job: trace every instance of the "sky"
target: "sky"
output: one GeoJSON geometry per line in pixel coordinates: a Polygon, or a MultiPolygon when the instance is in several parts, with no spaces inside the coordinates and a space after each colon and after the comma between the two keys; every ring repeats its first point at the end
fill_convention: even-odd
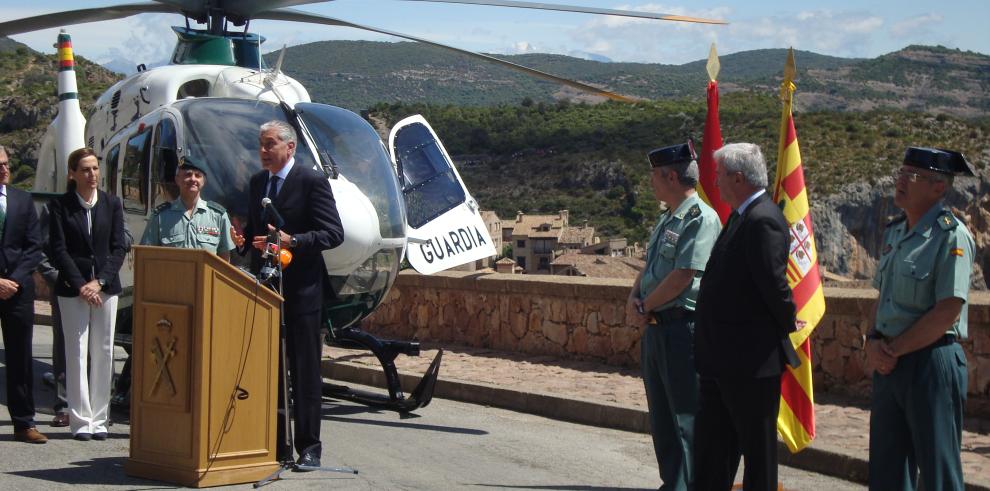
{"type": "MultiPolygon", "coordinates": [[[[753,49],[790,47],[840,57],[874,57],[914,44],[939,45],[990,54],[990,31],[984,26],[990,18],[990,1],[980,0],[934,2],[917,0],[849,0],[777,1],[705,0],[679,1],[546,0],[542,2],[605,8],[637,10],[722,19],[731,23],[727,26],[711,26],[673,22],[522,9],[397,0],[340,0],[296,7],[301,10],[417,36],[469,50],[500,54],[539,52],[601,57],[614,61],[677,64],[706,58],[713,41],[721,55],[753,49]]],[[[171,53],[175,38],[168,26],[184,24],[181,15],[144,14],[126,19],[69,26],[76,52],[103,64],[117,59],[150,64],[166,60],[171,53]]],[[[395,41],[399,39],[353,29],[256,20],[250,30],[266,37],[265,51],[321,40],[348,39],[395,41]]],[[[129,3],[125,0],[46,0],[31,2],[0,0],[0,19],[8,20],[66,10],[129,3]]],[[[57,28],[12,37],[34,49],[53,54],[57,28]]]]}

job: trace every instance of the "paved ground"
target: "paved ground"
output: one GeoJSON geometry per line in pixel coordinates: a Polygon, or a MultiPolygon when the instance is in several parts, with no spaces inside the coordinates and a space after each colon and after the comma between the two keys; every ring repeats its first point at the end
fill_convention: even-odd
{"type": "MultiPolygon", "coordinates": [[[[560,415],[565,419],[574,420],[565,408],[547,408],[550,404],[564,406],[587,402],[607,409],[599,414],[585,406],[575,409],[583,416],[591,415],[594,420],[589,423],[647,432],[646,401],[639,372],[587,362],[578,362],[545,356],[531,356],[473,348],[453,347],[445,350],[437,396],[481,402],[548,415],[560,415]],[[529,405],[525,400],[515,406],[517,396],[541,395],[529,405]],[[474,400],[480,389],[494,391],[493,395],[474,400]],[[444,383],[457,386],[452,389],[444,387],[444,383]],[[508,395],[500,389],[511,389],[508,395]]],[[[820,395],[816,410],[817,437],[811,447],[796,455],[782,454],[782,461],[806,469],[864,483],[867,476],[869,410],[848,401],[832,400],[820,395]]],[[[963,437],[963,454],[964,474],[968,489],[990,489],[990,421],[969,419],[963,437]]],[[[354,368],[358,370],[332,370],[346,378],[376,383],[360,373],[377,374],[377,362],[370,354],[351,350],[328,349],[327,353],[343,368],[354,368]]],[[[395,361],[401,372],[411,374],[410,379],[423,373],[437,352],[430,348],[417,357],[401,356],[395,361]]],[[[403,387],[409,392],[414,387],[412,380],[406,380],[403,387]]],[[[422,410],[424,414],[429,412],[429,407],[422,410]]]]}
{"type": "MultiPolygon", "coordinates": [[[[326,443],[324,465],[349,465],[361,471],[357,476],[331,473],[284,473],[285,480],[272,485],[270,489],[333,489],[355,490],[388,489],[432,490],[436,489],[643,490],[655,489],[659,482],[650,440],[646,434],[569,423],[517,412],[436,398],[431,405],[410,418],[346,402],[328,401],[324,407],[323,439],[326,443]]],[[[111,438],[104,442],[78,442],[71,439],[67,428],[49,428],[50,414],[38,414],[39,428],[52,439],[47,445],[29,445],[12,441],[6,405],[0,406],[0,490],[125,489],[173,489],[169,485],[125,476],[122,467],[128,453],[128,426],[121,422],[111,427],[111,438]]],[[[849,491],[862,486],[827,476],[782,466],[779,473],[787,489],[849,491]]],[[[35,357],[38,378],[50,365],[50,328],[38,327],[35,332],[35,357]]],[[[35,386],[40,410],[49,407],[53,391],[39,382],[35,386]]],[[[248,485],[237,485],[234,489],[250,489],[248,485]]],[[[0,363],[0,382],[4,368],[0,363]]]]}

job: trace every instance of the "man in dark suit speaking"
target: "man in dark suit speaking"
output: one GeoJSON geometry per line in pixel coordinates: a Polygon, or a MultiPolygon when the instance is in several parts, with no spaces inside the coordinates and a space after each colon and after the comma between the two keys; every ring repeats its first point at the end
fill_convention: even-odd
{"type": "Polygon", "coordinates": [[[699,408],[696,418],[695,464],[696,490],[727,490],[731,488],[741,455],[745,458],[744,490],[777,490],[777,456],[776,421],[779,408],[781,374],[786,362],[796,365],[798,360],[786,336],[795,329],[795,305],[785,276],[790,238],[788,226],[781,212],[766,193],[767,170],[764,158],[758,146],[747,143],[725,145],[713,155],[717,164],[716,183],[723,198],[734,210],[715,243],[701,282],[696,311],[695,354],[696,368],[700,376],[699,408]]]}
{"type": "MultiPolygon", "coordinates": [[[[293,258],[282,279],[284,303],[286,347],[294,405],[293,417],[295,421],[294,446],[299,455],[297,470],[312,470],[320,466],[322,448],[320,437],[322,382],[320,368],[322,349],[320,326],[324,279],[326,271],[321,252],[343,243],[343,230],[331,188],[326,177],[316,170],[296,164],[294,158],[297,136],[293,126],[281,121],[271,121],[260,126],[259,141],[259,154],[263,169],[251,178],[248,222],[242,235],[235,236],[235,243],[242,246],[245,236],[252,239],[252,271],[258,273],[262,263],[261,253],[266,243],[272,215],[263,209],[262,200],[268,197],[284,221],[279,238],[282,247],[291,250],[293,258]]],[[[282,448],[284,424],[280,421],[278,442],[280,454],[292,451],[282,448]]]]}

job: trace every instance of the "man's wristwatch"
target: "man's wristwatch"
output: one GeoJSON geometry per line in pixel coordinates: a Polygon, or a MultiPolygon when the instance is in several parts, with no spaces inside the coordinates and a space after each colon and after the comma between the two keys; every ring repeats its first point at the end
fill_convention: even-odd
{"type": "Polygon", "coordinates": [[[107,284],[107,280],[101,278],[97,280],[99,285],[101,289],[105,288],[107,284]]]}
{"type": "Polygon", "coordinates": [[[291,236],[290,239],[290,248],[293,248],[297,247],[298,243],[298,242],[295,236],[291,236]]]}

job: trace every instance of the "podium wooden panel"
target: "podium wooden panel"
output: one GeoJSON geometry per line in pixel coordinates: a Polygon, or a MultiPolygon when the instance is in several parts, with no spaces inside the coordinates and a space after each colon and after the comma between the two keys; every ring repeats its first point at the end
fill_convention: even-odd
{"type": "Polygon", "coordinates": [[[125,465],[126,474],[194,487],[204,487],[261,480],[279,467],[276,461],[276,408],[277,400],[280,297],[216,255],[200,250],[135,246],[134,327],[133,336],[130,456],[125,465]]]}

